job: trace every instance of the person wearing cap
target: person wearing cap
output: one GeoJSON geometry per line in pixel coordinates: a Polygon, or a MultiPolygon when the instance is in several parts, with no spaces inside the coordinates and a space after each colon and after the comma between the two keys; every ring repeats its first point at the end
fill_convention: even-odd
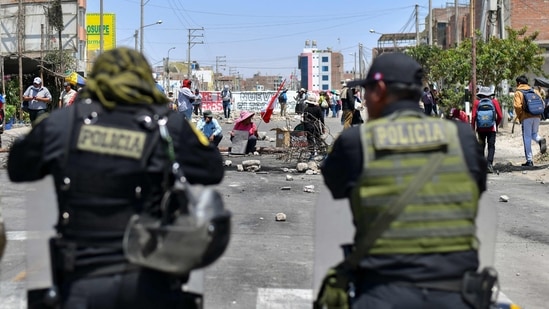
{"type": "Polygon", "coordinates": [[[202,108],[202,101],[203,97],[198,88],[194,90],[195,97],[195,101],[191,104],[193,104],[193,111],[195,115],[200,115],[203,113],[202,108]]]}
{"type": "MultiPolygon", "coordinates": [[[[524,150],[526,162],[521,165],[525,167],[530,167],[534,166],[533,161],[533,154],[531,144],[533,140],[538,143],[540,147],[540,151],[543,155],[547,151],[546,140],[538,134],[541,116],[528,113],[525,109],[524,95],[522,91],[527,91],[531,89],[528,83],[528,79],[524,74],[516,78],[517,87],[514,96],[513,104],[516,116],[522,126],[522,131],[524,150]]],[[[534,91],[539,95],[541,93],[534,91]]]]}
{"type": "MultiPolygon", "coordinates": [[[[475,234],[475,220],[480,194],[486,190],[486,160],[469,124],[426,116],[417,105],[422,93],[423,69],[414,59],[404,53],[384,53],[374,59],[365,79],[349,83],[350,87],[360,85],[365,88],[365,99],[369,117],[368,122],[342,131],[321,167],[325,183],[335,199],[349,199],[355,229],[354,242],[342,265],[354,275],[350,278],[355,296],[346,294],[352,308],[473,308],[462,299],[461,290],[465,272],[475,272],[479,266],[478,246],[475,234]]],[[[318,301],[328,301],[323,296],[319,295],[318,301]]]]}
{"type": "Polygon", "coordinates": [[[203,118],[198,121],[196,125],[197,129],[201,131],[208,139],[211,142],[217,147],[222,139],[223,137],[222,132],[222,128],[214,117],[212,111],[206,110],[203,114],[203,118]]]}
{"type": "Polygon", "coordinates": [[[39,77],[35,77],[33,81],[33,85],[29,86],[23,94],[22,100],[28,102],[28,112],[32,127],[36,119],[41,115],[46,113],[48,108],[48,104],[50,104],[52,100],[52,97],[48,89],[42,85],[42,79],[39,77]]]}
{"type": "Polygon", "coordinates": [[[258,137],[257,126],[252,120],[254,113],[246,111],[242,111],[238,119],[236,120],[232,131],[229,132],[232,140],[234,136],[234,131],[248,131],[248,139],[246,148],[245,152],[246,154],[250,153],[254,153],[256,150],[257,139],[258,137]]]}
{"type": "Polygon", "coordinates": [[[233,98],[232,93],[229,88],[229,85],[224,85],[224,89],[221,91],[222,105],[224,113],[225,120],[227,120],[230,118],[232,106],[233,98]]]}
{"type": "Polygon", "coordinates": [[[286,117],[287,115],[287,102],[288,98],[287,97],[287,93],[288,89],[286,88],[284,88],[278,97],[278,102],[280,105],[280,114],[282,117],[286,117]]]}
{"type": "Polygon", "coordinates": [[[63,85],[64,88],[60,95],[58,104],[58,108],[65,107],[69,105],[69,103],[73,102],[73,97],[78,93],[70,86],[72,85],[68,82],[64,82],[63,85]]]}
{"type": "Polygon", "coordinates": [[[307,105],[303,112],[303,126],[304,130],[307,134],[307,142],[310,153],[309,161],[313,160],[316,155],[317,155],[321,145],[322,145],[322,134],[325,133],[324,118],[324,113],[322,109],[319,105],[319,96],[314,93],[309,93],[305,102],[307,105]]]}
{"type": "Polygon", "coordinates": [[[173,110],[177,110],[178,106],[177,105],[177,99],[174,95],[173,91],[169,91],[167,96],[169,103],[168,101],[169,108],[173,110]]]}
{"type": "Polygon", "coordinates": [[[295,110],[295,114],[299,115],[303,114],[303,111],[305,107],[305,102],[307,99],[307,91],[305,88],[301,88],[298,92],[294,99],[296,102],[295,110]]]}
{"type": "Polygon", "coordinates": [[[352,126],[352,122],[355,109],[355,100],[354,93],[351,87],[347,84],[347,80],[342,83],[342,88],[340,92],[341,103],[342,113],[342,117],[341,122],[345,130],[346,129],[352,126]]]}
{"type": "Polygon", "coordinates": [[[473,129],[477,134],[478,140],[484,153],[487,145],[487,170],[490,174],[494,172],[493,165],[495,150],[497,128],[501,122],[503,116],[499,102],[494,96],[494,94],[490,87],[481,87],[477,93],[477,97],[473,104],[471,118],[472,119],[471,124],[473,129]],[[485,101],[489,104],[484,104],[484,100],[482,106],[484,111],[479,111],[479,103],[484,99],[488,99],[485,101]],[[485,121],[479,120],[480,114],[487,119],[485,121]],[[488,124],[488,117],[491,124],[488,124]]]}
{"type": "MultiPolygon", "coordinates": [[[[171,188],[173,181],[172,166],[178,163],[187,181],[192,184],[213,185],[221,182],[224,174],[221,154],[202,134],[179,113],[168,109],[166,95],[158,90],[152,75],[152,68],[142,54],[132,49],[121,47],[106,51],[96,58],[85,87],[74,104],[66,108],[57,109],[35,125],[27,135],[13,143],[9,154],[7,170],[10,180],[17,183],[35,181],[52,174],[57,197],[59,214],[55,236],[51,243],[51,254],[60,261],[52,271],[60,302],[55,308],[195,308],[187,303],[182,287],[186,280],[185,275],[175,275],[130,263],[125,254],[123,243],[126,227],[135,214],[158,215],[163,197],[171,188]]],[[[155,254],[154,244],[146,253],[155,254]]]]}

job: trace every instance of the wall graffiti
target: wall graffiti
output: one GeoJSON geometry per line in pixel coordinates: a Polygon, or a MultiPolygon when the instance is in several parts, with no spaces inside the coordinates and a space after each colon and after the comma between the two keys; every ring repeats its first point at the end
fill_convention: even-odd
{"type": "MultiPolygon", "coordinates": [[[[244,110],[254,112],[259,112],[265,109],[269,100],[277,92],[271,91],[266,91],[262,92],[254,91],[244,91],[240,92],[233,92],[234,101],[232,107],[232,111],[238,113],[244,110]]],[[[203,95],[202,104],[203,110],[210,110],[215,113],[219,113],[223,112],[221,96],[219,91],[204,91],[200,93],[203,95]]],[[[296,95],[296,91],[288,91],[287,94],[288,99],[287,108],[288,112],[293,112],[296,104],[295,100],[293,99],[296,95]]],[[[277,100],[275,98],[275,109],[274,107],[275,114],[280,111],[277,100]]]]}

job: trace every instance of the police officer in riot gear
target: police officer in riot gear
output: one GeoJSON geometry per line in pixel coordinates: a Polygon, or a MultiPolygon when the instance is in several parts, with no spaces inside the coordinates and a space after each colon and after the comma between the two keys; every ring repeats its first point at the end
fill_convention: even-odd
{"type": "Polygon", "coordinates": [[[423,68],[410,57],[401,53],[386,53],[374,60],[365,80],[350,82],[349,86],[364,86],[369,119],[365,125],[344,130],[333,146],[321,169],[326,183],[335,199],[349,198],[355,227],[354,245],[345,260],[349,283],[347,287],[350,308],[479,308],[461,295],[466,273],[476,273],[479,263],[474,223],[480,194],[486,190],[486,160],[472,130],[467,124],[428,117],[424,115],[418,105],[422,89],[423,68]]]}
{"type": "Polygon", "coordinates": [[[122,242],[127,223],[132,215],[145,212],[152,214],[157,212],[163,194],[173,176],[166,172],[171,168],[166,149],[158,130],[157,119],[164,119],[175,149],[175,158],[189,183],[208,185],[221,183],[224,173],[220,152],[179,114],[168,109],[166,96],[157,89],[150,67],[143,55],[131,49],[117,48],[101,54],[97,59],[77,102],[68,108],[57,110],[37,123],[26,137],[15,142],[9,155],[8,170],[10,179],[15,182],[34,181],[49,174],[53,175],[59,208],[58,222],[55,227],[59,236],[51,240],[53,278],[60,294],[61,306],[67,308],[186,308],[186,297],[180,288],[188,276],[176,276],[131,264],[124,256],[122,242]]]}

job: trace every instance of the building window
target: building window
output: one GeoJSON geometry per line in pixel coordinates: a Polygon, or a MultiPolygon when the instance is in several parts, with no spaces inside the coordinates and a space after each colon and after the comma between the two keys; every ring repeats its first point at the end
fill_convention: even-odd
{"type": "Polygon", "coordinates": [[[329,71],[329,67],[327,66],[322,66],[322,71],[324,72],[328,72],[329,71]]]}
{"type": "Polygon", "coordinates": [[[328,81],[329,80],[329,76],[327,75],[322,75],[322,80],[324,81],[328,81]]]}
{"type": "Polygon", "coordinates": [[[322,90],[329,90],[330,89],[329,86],[330,85],[324,84],[322,86],[322,90]]]}
{"type": "Polygon", "coordinates": [[[322,57],[322,62],[329,62],[329,57],[325,56],[322,57]]]}

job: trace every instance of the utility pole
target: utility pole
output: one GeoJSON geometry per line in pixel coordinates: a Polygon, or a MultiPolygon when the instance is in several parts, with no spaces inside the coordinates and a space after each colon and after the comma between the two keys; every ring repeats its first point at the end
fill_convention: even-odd
{"type": "Polygon", "coordinates": [[[419,46],[419,40],[420,42],[419,33],[419,5],[417,4],[415,4],[415,20],[416,38],[416,46],[419,46]]]}
{"type": "MultiPolygon", "coordinates": [[[[22,61],[23,39],[24,24],[23,18],[24,14],[23,13],[23,9],[22,0],[19,0],[18,7],[18,27],[17,31],[18,43],[17,47],[18,51],[19,76],[19,97],[22,98],[23,96],[23,65],[22,61]]],[[[19,116],[20,120],[23,119],[23,112],[22,107],[20,104],[19,116]]]]}
{"type": "Polygon", "coordinates": [[[471,84],[472,82],[471,89],[471,105],[473,102],[474,98],[476,94],[476,82],[477,84],[476,77],[476,49],[475,26],[475,10],[474,5],[475,7],[475,2],[474,0],[470,0],[470,26],[471,30],[472,50],[472,79],[471,84]]]}
{"type": "Polygon", "coordinates": [[[460,42],[459,31],[459,24],[458,19],[459,13],[458,0],[456,0],[454,1],[455,11],[455,16],[454,14],[455,22],[455,30],[454,28],[455,34],[455,44],[456,48],[458,46],[460,42]]]}
{"type": "Polygon", "coordinates": [[[220,89],[219,85],[218,87],[217,76],[219,76],[219,67],[225,67],[226,65],[226,56],[216,56],[216,61],[215,76],[216,78],[214,82],[215,88],[215,90],[220,90],[220,89]]]}
{"type": "Polygon", "coordinates": [[[191,65],[191,48],[196,44],[203,44],[204,42],[202,41],[198,42],[193,40],[200,37],[203,37],[203,34],[197,35],[194,34],[195,31],[202,31],[205,29],[202,27],[200,28],[195,28],[187,29],[188,31],[188,40],[187,59],[188,71],[187,78],[191,80],[191,72],[192,74],[191,65]]]}
{"type": "Polygon", "coordinates": [[[138,48],[138,36],[139,30],[135,30],[134,36],[135,42],[135,46],[134,48],[137,52],[138,48]]]}
{"type": "Polygon", "coordinates": [[[363,73],[365,70],[362,59],[364,58],[363,47],[362,43],[359,43],[358,45],[359,55],[359,59],[358,63],[359,69],[359,73],[358,78],[361,79],[362,79],[364,74],[363,73]]]}
{"type": "Polygon", "coordinates": [[[429,16],[428,25],[429,29],[428,34],[429,35],[428,39],[429,41],[428,43],[431,47],[433,44],[433,30],[432,23],[433,19],[432,0],[429,0],[429,16]]]}

